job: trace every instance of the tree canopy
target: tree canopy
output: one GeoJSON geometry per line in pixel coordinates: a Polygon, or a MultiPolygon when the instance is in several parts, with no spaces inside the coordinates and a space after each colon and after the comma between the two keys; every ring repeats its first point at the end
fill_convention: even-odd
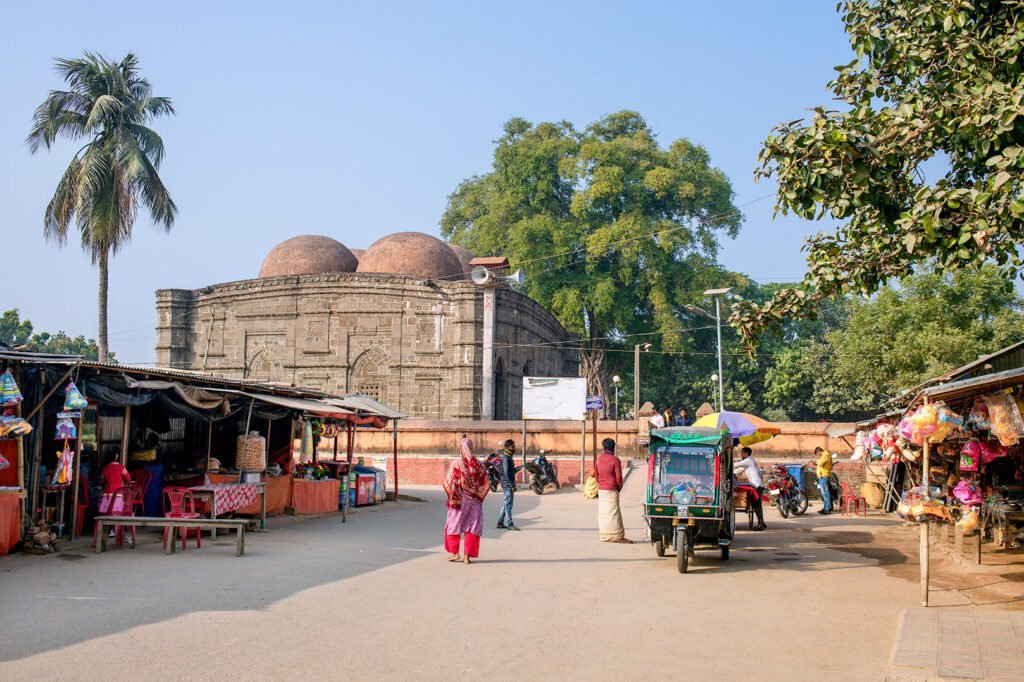
{"type": "Polygon", "coordinates": [[[1024,338],[1024,299],[1013,290],[1005,289],[1003,275],[995,265],[986,265],[977,270],[966,269],[949,274],[936,265],[904,279],[899,287],[886,287],[870,300],[848,297],[829,299],[825,308],[833,322],[816,333],[799,335],[778,352],[766,373],[765,406],[800,419],[858,417],[874,413],[890,398],[921,382],[1024,338]]]}
{"type": "Polygon", "coordinates": [[[684,329],[695,325],[682,306],[699,300],[704,289],[723,285],[715,259],[720,235],[735,236],[743,218],[732,202],[732,187],[723,173],[712,166],[707,150],[683,138],[662,148],[646,121],[636,112],[622,111],[605,117],[580,131],[566,121],[533,124],[517,117],[507,122],[495,148],[492,171],[463,181],[450,196],[441,224],[444,237],[479,254],[502,254],[527,273],[524,292],[551,310],[567,329],[582,336],[581,374],[588,378],[591,392],[605,396],[602,371],[608,347],[631,350],[639,333],[662,349],[684,348],[692,342],[684,329]]]}
{"type": "Polygon", "coordinates": [[[62,330],[53,334],[46,332],[34,333],[34,327],[31,321],[21,318],[18,309],[9,309],[0,316],[0,343],[11,347],[24,346],[29,350],[36,352],[47,352],[61,354],[80,355],[90,360],[97,360],[99,356],[96,340],[82,335],[73,338],[62,330]]]}
{"type": "Polygon", "coordinates": [[[62,138],[86,142],[71,159],[43,215],[44,236],[64,245],[73,226],[78,226],[82,247],[99,267],[100,282],[98,300],[98,344],[101,357],[108,357],[107,326],[108,260],[129,242],[140,203],[147,208],[155,223],[169,231],[178,210],[157,173],[164,156],[163,139],[148,125],[152,119],[175,113],[169,98],[153,96],[150,82],[140,74],[138,59],[130,53],[118,63],[88,52],[78,59],[57,59],[56,69],[69,89],[51,91],[35,111],[33,125],[26,141],[32,154],[62,138]]]}
{"type": "Polygon", "coordinates": [[[820,233],[806,242],[808,271],[800,285],[779,291],[764,305],[744,300],[734,305],[730,320],[749,342],[790,316],[810,315],[820,302],[836,294],[870,294],[928,261],[944,273],[994,262],[1007,283],[1022,270],[1019,246],[1024,235],[1024,85],[1021,52],[1024,41],[1024,2],[1017,0],[850,0],[842,4],[842,16],[855,59],[837,68],[838,76],[828,85],[842,108],[815,107],[810,120],[795,120],[776,127],[763,145],[759,175],[778,181],[776,211],[816,219],[827,217],[844,221],[834,233],[820,233]]]}

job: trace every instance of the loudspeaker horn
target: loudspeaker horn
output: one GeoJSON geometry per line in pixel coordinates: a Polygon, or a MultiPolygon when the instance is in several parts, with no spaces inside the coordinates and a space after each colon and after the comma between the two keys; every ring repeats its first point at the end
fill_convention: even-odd
{"type": "Polygon", "coordinates": [[[519,269],[513,273],[505,278],[507,282],[513,282],[519,285],[523,285],[525,281],[525,277],[522,269],[519,269]]]}
{"type": "Polygon", "coordinates": [[[471,272],[471,278],[474,283],[481,285],[488,283],[492,280],[492,274],[488,269],[482,266],[475,266],[471,272]]]}

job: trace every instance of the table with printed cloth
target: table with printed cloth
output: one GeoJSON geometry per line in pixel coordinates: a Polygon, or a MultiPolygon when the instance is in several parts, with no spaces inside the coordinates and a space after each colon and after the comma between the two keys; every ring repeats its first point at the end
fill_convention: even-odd
{"type": "MultiPolygon", "coordinates": [[[[253,504],[259,495],[261,502],[261,528],[265,527],[266,507],[265,483],[215,483],[191,487],[190,490],[197,499],[210,499],[210,518],[217,518],[218,515],[233,512],[253,504]]],[[[211,537],[216,539],[216,529],[211,529],[211,537]]]]}

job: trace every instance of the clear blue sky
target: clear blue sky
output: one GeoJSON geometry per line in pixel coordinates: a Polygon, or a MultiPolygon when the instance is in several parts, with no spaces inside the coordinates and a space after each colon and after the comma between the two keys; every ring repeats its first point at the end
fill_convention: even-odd
{"type": "MultiPolygon", "coordinates": [[[[704,2],[547,2],[490,3],[181,2],[82,5],[62,2],[5,4],[0,69],[6,95],[0,111],[0,224],[3,230],[5,284],[0,310],[16,307],[40,329],[96,336],[96,272],[75,240],[62,250],[42,239],[42,213],[76,145],[62,145],[32,157],[24,144],[34,107],[59,83],[52,69],[53,59],[94,51],[116,59],[135,51],[157,94],[172,97],[178,115],[155,124],[168,147],[162,175],[181,211],[171,235],[156,231],[142,215],[132,241],[111,266],[110,346],[122,362],[153,362],[156,288],[188,288],[254,277],[265,254],[278,242],[297,234],[321,233],[360,249],[392,231],[415,230],[436,234],[447,196],[465,177],[486,171],[503,122],[516,115],[532,121],[568,119],[581,127],[605,114],[627,108],[641,112],[665,144],[684,136],[705,146],[733,183],[739,205],[770,195],[774,187],[752,181],[760,142],[775,123],[803,116],[808,107],[829,101],[825,85],[850,53],[834,3],[823,0],[704,2]]],[[[746,221],[738,239],[724,243],[722,263],[761,280],[799,279],[805,269],[800,249],[804,237],[826,226],[792,219],[772,220],[772,198],[745,206],[746,221]]]]}

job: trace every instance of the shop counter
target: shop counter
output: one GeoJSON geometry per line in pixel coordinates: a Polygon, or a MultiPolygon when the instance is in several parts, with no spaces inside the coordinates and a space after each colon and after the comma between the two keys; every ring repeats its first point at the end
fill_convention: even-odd
{"type": "Polygon", "coordinates": [[[11,549],[21,538],[20,490],[0,491],[0,556],[6,556],[11,549]]]}
{"type": "Polygon", "coordinates": [[[292,493],[292,505],[296,514],[313,514],[339,511],[339,501],[340,481],[334,479],[318,480],[294,479],[292,493]]]}

